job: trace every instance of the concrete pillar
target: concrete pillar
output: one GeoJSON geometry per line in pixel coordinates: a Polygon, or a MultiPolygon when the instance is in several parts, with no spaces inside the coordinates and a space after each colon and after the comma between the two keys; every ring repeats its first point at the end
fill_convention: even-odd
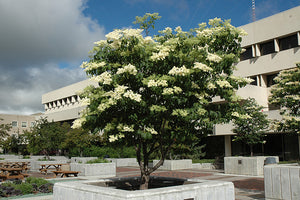
{"type": "Polygon", "coordinates": [[[231,148],[231,136],[229,135],[225,135],[227,136],[223,136],[225,137],[224,142],[225,140],[225,157],[231,156],[232,155],[231,148]]]}

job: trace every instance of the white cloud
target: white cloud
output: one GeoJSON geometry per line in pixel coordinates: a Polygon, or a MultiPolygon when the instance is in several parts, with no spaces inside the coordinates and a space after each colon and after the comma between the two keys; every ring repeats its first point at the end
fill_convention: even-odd
{"type": "Polygon", "coordinates": [[[0,113],[12,113],[25,114],[42,111],[41,98],[42,94],[50,91],[84,79],[85,76],[79,66],[81,61],[88,58],[88,51],[91,50],[94,42],[104,38],[104,28],[91,18],[83,15],[83,11],[85,7],[84,0],[0,0],[0,82],[0,113]],[[62,68],[58,63],[64,63],[69,66],[73,66],[73,68],[62,68]]]}

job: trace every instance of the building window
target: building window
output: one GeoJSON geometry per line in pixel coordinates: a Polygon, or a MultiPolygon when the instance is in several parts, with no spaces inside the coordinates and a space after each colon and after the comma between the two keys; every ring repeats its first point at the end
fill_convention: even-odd
{"type": "Polygon", "coordinates": [[[16,121],[12,121],[12,127],[17,127],[18,126],[18,122],[16,121]]]}
{"type": "Polygon", "coordinates": [[[279,39],[279,45],[280,51],[288,49],[297,47],[298,45],[298,43],[297,34],[295,34],[293,35],[279,39]]]}
{"type": "Polygon", "coordinates": [[[247,51],[244,51],[241,55],[240,59],[241,61],[253,58],[252,49],[251,45],[250,47],[243,48],[247,51]]]}
{"type": "Polygon", "coordinates": [[[257,86],[258,85],[257,82],[257,77],[255,76],[250,76],[252,77],[248,77],[251,78],[253,81],[249,84],[252,85],[257,86]]]}
{"type": "Polygon", "coordinates": [[[273,74],[267,75],[267,87],[272,87],[270,86],[274,85],[274,78],[279,74],[277,73],[275,74],[273,74]]]}
{"type": "Polygon", "coordinates": [[[27,122],[22,122],[21,127],[25,128],[26,126],[27,128],[27,122]]]}
{"type": "Polygon", "coordinates": [[[30,122],[30,127],[34,127],[35,126],[35,122],[30,122]]]}
{"type": "Polygon", "coordinates": [[[261,55],[265,55],[270,54],[275,52],[275,49],[274,42],[272,39],[272,41],[260,44],[259,47],[260,45],[260,51],[261,55]]]}

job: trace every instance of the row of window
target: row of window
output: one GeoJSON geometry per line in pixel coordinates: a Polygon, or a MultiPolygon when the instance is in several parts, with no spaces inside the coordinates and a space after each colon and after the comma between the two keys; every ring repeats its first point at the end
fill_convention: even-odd
{"type": "MultiPolygon", "coordinates": [[[[21,124],[22,129],[23,128],[27,128],[28,126],[28,122],[26,122],[22,121],[21,124]]],[[[18,127],[18,121],[12,121],[11,125],[13,126],[11,127],[18,127]]],[[[35,124],[35,122],[30,122],[30,127],[33,127],[35,124]]]]}
{"type": "Polygon", "coordinates": [[[279,74],[277,73],[271,73],[273,74],[269,74],[265,75],[266,74],[254,76],[248,77],[254,80],[250,83],[251,85],[260,86],[270,87],[275,84],[274,82],[274,78],[279,74]]]}
{"type": "Polygon", "coordinates": [[[240,61],[245,60],[253,58],[257,56],[261,56],[277,52],[293,48],[298,47],[300,42],[299,39],[299,33],[296,33],[285,37],[273,39],[273,40],[262,43],[261,43],[247,47],[244,48],[246,51],[241,54],[241,56],[240,61]]]}
{"type": "Polygon", "coordinates": [[[59,107],[73,104],[77,102],[79,102],[80,98],[79,96],[75,95],[68,97],[54,101],[50,102],[45,104],[45,108],[46,110],[54,108],[58,108],[59,107]]]}

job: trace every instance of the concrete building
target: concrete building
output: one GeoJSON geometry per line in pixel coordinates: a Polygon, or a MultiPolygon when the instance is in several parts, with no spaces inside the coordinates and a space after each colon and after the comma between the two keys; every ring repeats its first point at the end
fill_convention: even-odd
{"type": "Polygon", "coordinates": [[[11,129],[9,132],[10,135],[15,134],[23,134],[23,131],[27,130],[31,130],[29,129],[34,126],[35,120],[37,120],[41,114],[40,112],[39,114],[29,115],[22,115],[4,114],[0,114],[0,119],[4,119],[1,121],[0,122],[2,124],[11,124],[11,129]]]}
{"type": "MultiPolygon", "coordinates": [[[[238,95],[244,98],[252,97],[256,99],[258,103],[264,107],[264,112],[268,114],[269,118],[274,119],[280,119],[280,115],[278,109],[268,104],[268,98],[270,94],[270,87],[272,86],[274,77],[282,70],[296,67],[295,63],[300,62],[300,6],[291,9],[249,24],[240,27],[249,34],[243,38],[242,47],[247,50],[241,55],[241,60],[237,65],[237,70],[234,75],[245,77],[249,77],[255,80],[251,84],[239,90],[238,95]]],[[[70,121],[79,117],[79,111],[83,108],[79,103],[80,97],[75,93],[92,83],[86,80],[48,93],[43,95],[42,102],[45,107],[45,115],[49,120],[60,121],[70,121]]],[[[278,155],[282,159],[299,158],[300,142],[300,137],[296,136],[289,136],[282,134],[275,134],[269,133],[266,144],[257,149],[256,151],[272,155],[278,155]]],[[[222,146],[223,154],[225,149],[225,155],[229,156],[233,154],[238,155],[244,148],[232,143],[232,136],[235,134],[231,131],[233,127],[231,124],[219,124],[215,126],[213,135],[210,138],[210,140],[222,142],[217,147],[222,146]]]]}

